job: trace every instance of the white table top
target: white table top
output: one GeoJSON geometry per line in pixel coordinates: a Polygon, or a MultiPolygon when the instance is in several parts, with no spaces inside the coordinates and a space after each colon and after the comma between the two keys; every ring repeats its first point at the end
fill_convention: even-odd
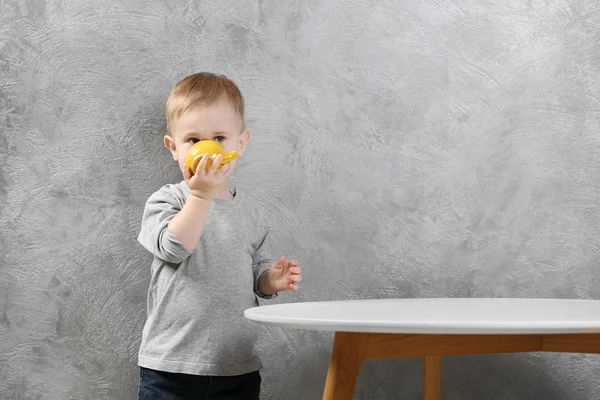
{"type": "Polygon", "coordinates": [[[600,333],[600,300],[522,299],[490,298],[439,298],[435,299],[387,299],[305,302],[270,305],[247,309],[244,314],[247,319],[264,324],[292,328],[331,331],[424,334],[535,334],[600,333]]]}

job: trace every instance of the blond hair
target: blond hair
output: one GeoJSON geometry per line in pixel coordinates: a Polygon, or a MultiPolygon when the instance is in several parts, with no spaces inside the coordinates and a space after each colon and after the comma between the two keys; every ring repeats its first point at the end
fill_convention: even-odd
{"type": "Polygon", "coordinates": [[[236,113],[238,113],[243,123],[244,117],[244,99],[242,94],[237,85],[224,75],[217,75],[212,73],[202,72],[188,76],[176,83],[171,92],[167,101],[166,108],[167,130],[170,135],[170,127],[173,120],[179,118],[184,113],[190,109],[199,105],[205,106],[209,106],[223,99],[227,101],[236,113]]]}

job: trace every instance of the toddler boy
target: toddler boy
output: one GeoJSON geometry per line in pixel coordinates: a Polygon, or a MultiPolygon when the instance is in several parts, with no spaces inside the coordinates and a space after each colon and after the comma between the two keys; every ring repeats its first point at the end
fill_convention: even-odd
{"type": "Polygon", "coordinates": [[[273,261],[266,247],[269,226],[262,210],[239,189],[229,187],[227,180],[235,167],[236,159],[218,169],[220,155],[205,172],[208,155],[204,155],[193,175],[184,160],[191,145],[202,140],[214,140],[223,144],[227,151],[235,150],[242,156],[250,136],[244,125],[244,99],[238,87],[228,78],[209,73],[199,73],[187,77],[174,86],[166,105],[167,131],[163,141],[182,171],[183,181],[165,185],[150,196],[145,205],[138,240],[154,257],[151,267],[151,278],[147,301],[147,320],[144,326],[138,360],[141,370],[139,399],[208,399],[259,399],[261,362],[254,349],[258,326],[243,317],[244,310],[258,305],[257,297],[270,298],[284,290],[297,290],[301,277],[298,262],[283,257],[273,261]]]}

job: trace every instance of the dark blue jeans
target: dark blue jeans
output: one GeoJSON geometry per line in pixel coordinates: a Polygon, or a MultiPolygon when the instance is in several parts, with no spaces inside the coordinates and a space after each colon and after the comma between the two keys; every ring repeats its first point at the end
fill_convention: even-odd
{"type": "Polygon", "coordinates": [[[200,376],[151,370],[146,368],[141,368],[140,377],[139,400],[259,400],[261,377],[259,371],[237,376],[200,376]]]}

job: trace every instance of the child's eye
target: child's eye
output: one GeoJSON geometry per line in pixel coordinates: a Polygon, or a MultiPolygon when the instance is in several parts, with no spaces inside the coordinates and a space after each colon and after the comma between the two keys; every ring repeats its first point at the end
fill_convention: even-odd
{"type": "Polygon", "coordinates": [[[198,142],[200,140],[193,138],[192,138],[188,140],[192,145],[198,142]]]}
{"type": "Polygon", "coordinates": [[[221,136],[216,136],[214,140],[218,142],[222,142],[226,139],[225,138],[221,136]]]}

